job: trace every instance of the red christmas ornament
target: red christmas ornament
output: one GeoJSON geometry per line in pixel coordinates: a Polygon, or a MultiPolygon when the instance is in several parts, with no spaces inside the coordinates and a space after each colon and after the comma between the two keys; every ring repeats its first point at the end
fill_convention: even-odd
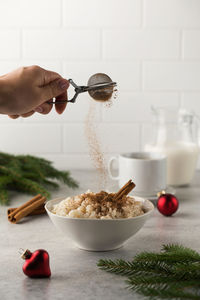
{"type": "Polygon", "coordinates": [[[179,204],[178,199],[173,195],[168,193],[162,192],[161,192],[157,201],[157,207],[160,213],[161,213],[166,216],[170,216],[176,212],[178,208],[179,204]]]}
{"type": "Polygon", "coordinates": [[[27,249],[21,256],[25,261],[22,269],[23,269],[24,274],[32,278],[38,278],[49,277],[51,276],[51,272],[49,264],[49,256],[48,252],[42,249],[39,249],[32,253],[31,251],[27,249]]]}

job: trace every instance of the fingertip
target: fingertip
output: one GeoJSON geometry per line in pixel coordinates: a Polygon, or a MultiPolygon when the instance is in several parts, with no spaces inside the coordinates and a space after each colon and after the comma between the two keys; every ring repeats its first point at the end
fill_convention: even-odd
{"type": "Polygon", "coordinates": [[[19,115],[8,115],[8,117],[12,119],[16,119],[19,118],[19,115]]]}
{"type": "Polygon", "coordinates": [[[34,111],[39,113],[42,114],[48,114],[52,109],[53,105],[49,103],[46,102],[42,104],[34,109],[34,111]]]}
{"type": "Polygon", "coordinates": [[[65,104],[57,104],[55,107],[56,112],[61,115],[65,110],[67,105],[65,104]]]}
{"type": "Polygon", "coordinates": [[[31,111],[27,113],[21,115],[21,117],[26,118],[32,116],[35,112],[36,111],[31,111]]]}
{"type": "Polygon", "coordinates": [[[55,109],[58,114],[62,114],[65,110],[67,105],[67,101],[66,103],[59,103],[59,101],[67,100],[68,99],[67,94],[67,92],[65,92],[61,94],[57,97],[56,96],[55,109]]]}
{"type": "Polygon", "coordinates": [[[56,108],[56,112],[60,115],[63,114],[64,110],[65,112],[66,105],[65,108],[59,109],[61,110],[57,109],[56,108]]]}
{"type": "Polygon", "coordinates": [[[61,78],[62,79],[58,80],[58,83],[61,89],[63,90],[67,90],[69,87],[69,81],[67,79],[61,78]]]}
{"type": "Polygon", "coordinates": [[[36,107],[34,110],[35,112],[42,113],[43,111],[43,110],[42,106],[38,106],[40,107],[36,107]]]}

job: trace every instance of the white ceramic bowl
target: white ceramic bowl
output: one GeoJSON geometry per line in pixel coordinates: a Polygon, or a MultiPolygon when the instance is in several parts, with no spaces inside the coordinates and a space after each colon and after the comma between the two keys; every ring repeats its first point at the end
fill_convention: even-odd
{"type": "Polygon", "coordinates": [[[147,219],[148,219],[154,208],[154,206],[149,200],[138,197],[134,197],[135,200],[142,202],[145,212],[143,215],[131,218],[123,219],[105,219],[101,220],[97,219],[75,218],[71,218],[57,215],[52,213],[51,210],[53,205],[58,203],[65,198],[60,198],[48,201],[45,206],[48,215],[55,226],[59,229],[68,237],[73,241],[78,248],[91,251],[107,251],[116,249],[122,247],[124,243],[141,229],[147,219]]]}

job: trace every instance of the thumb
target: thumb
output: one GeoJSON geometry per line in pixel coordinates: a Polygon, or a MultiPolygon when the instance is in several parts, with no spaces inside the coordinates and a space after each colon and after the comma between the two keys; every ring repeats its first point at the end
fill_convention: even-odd
{"type": "Polygon", "coordinates": [[[67,90],[69,86],[69,81],[63,78],[60,78],[53,81],[52,81],[46,85],[42,87],[41,86],[42,92],[42,97],[45,101],[52,98],[56,97],[61,94],[63,93],[63,91],[67,90]]]}

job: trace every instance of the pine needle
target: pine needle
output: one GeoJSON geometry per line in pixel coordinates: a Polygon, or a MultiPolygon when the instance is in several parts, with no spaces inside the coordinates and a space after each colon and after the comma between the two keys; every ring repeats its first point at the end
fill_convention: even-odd
{"type": "Polygon", "coordinates": [[[174,299],[178,300],[185,299],[200,299],[200,254],[192,249],[176,244],[171,244],[169,245],[163,245],[162,249],[160,253],[148,252],[143,252],[135,256],[134,261],[126,261],[122,259],[115,260],[101,259],[98,263],[99,268],[106,271],[127,277],[126,283],[128,284],[128,288],[150,299],[174,299]]]}
{"type": "Polygon", "coordinates": [[[33,195],[40,193],[41,194],[48,198],[50,197],[50,192],[46,189],[49,187],[54,188],[54,189],[59,187],[58,181],[62,182],[71,188],[75,188],[78,187],[78,183],[73,179],[68,171],[62,171],[58,170],[52,166],[52,162],[45,159],[28,155],[13,155],[5,153],[0,152],[0,204],[5,205],[9,204],[9,191],[14,190],[19,192],[26,193],[33,195]]]}

